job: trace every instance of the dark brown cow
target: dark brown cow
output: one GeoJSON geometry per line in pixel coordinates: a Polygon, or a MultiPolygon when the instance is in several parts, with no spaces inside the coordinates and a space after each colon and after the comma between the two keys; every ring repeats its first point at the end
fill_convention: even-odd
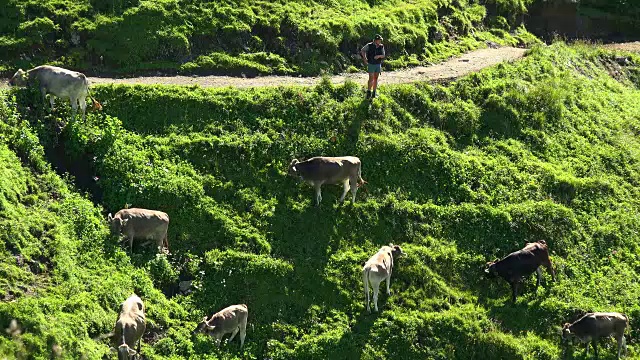
{"type": "Polygon", "coordinates": [[[120,313],[114,329],[114,343],[117,348],[112,348],[112,351],[117,351],[118,355],[118,360],[126,360],[133,359],[135,355],[140,353],[140,340],[146,329],[146,322],[144,304],[137,295],[133,294],[122,303],[120,313]],[[134,349],[137,342],[137,351],[134,349]]]}
{"type": "Polygon", "coordinates": [[[169,223],[169,216],[165,213],[160,211],[137,208],[131,208],[118,211],[114,216],[108,214],[108,221],[110,224],[112,233],[115,235],[123,234],[128,238],[131,252],[134,238],[143,239],[149,239],[156,242],[159,252],[161,252],[163,245],[169,250],[167,235],[169,223]]]}
{"type": "Polygon", "coordinates": [[[237,333],[240,332],[241,349],[243,346],[246,335],[246,330],[248,314],[248,307],[244,304],[239,305],[232,305],[216,313],[209,319],[205,316],[193,332],[194,334],[198,332],[204,332],[215,338],[217,346],[220,346],[220,343],[223,336],[228,333],[233,333],[227,342],[231,342],[237,333]]]}
{"type": "Polygon", "coordinates": [[[550,260],[547,246],[545,240],[541,240],[533,243],[527,243],[524,248],[508,255],[501,260],[488,263],[485,272],[491,278],[499,276],[509,282],[512,288],[512,301],[516,301],[518,287],[524,277],[528,276],[534,272],[537,273],[536,289],[540,285],[542,274],[540,266],[544,266],[551,272],[553,280],[555,281],[555,273],[550,260]]]}
{"type": "Polygon", "coordinates": [[[46,105],[46,95],[50,93],[50,102],[52,111],[54,107],[55,97],[66,98],[70,99],[73,114],[71,119],[74,119],[77,112],[78,102],[82,111],[83,120],[85,120],[86,106],[86,97],[89,97],[93,102],[94,107],[99,111],[102,107],[90,94],[88,80],[84,74],[58,67],[45,65],[26,71],[19,69],[9,81],[9,85],[21,86],[25,86],[29,84],[38,84],[44,101],[46,105]]]}
{"type": "Polygon", "coordinates": [[[321,186],[324,184],[343,184],[344,190],[340,200],[341,204],[350,188],[352,195],[352,203],[355,202],[356,195],[358,187],[365,183],[361,176],[361,161],[356,157],[346,156],[344,157],[314,157],[302,162],[294,158],[289,167],[289,174],[299,178],[313,186],[316,192],[316,205],[318,205],[322,199],[321,192],[321,186]]]}
{"type": "Polygon", "coordinates": [[[626,354],[626,340],[624,336],[624,330],[628,327],[629,321],[626,315],[615,312],[597,312],[593,313],[588,313],[572,324],[567,323],[563,325],[562,335],[562,339],[564,343],[576,340],[581,343],[585,343],[585,356],[588,355],[590,341],[594,349],[596,360],[598,357],[598,352],[597,343],[599,339],[606,337],[613,336],[617,341],[618,348],[617,355],[617,359],[619,359],[623,346],[626,354]]]}

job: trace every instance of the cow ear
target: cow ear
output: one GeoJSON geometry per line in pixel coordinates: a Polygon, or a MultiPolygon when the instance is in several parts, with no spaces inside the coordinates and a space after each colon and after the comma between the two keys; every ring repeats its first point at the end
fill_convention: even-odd
{"type": "Polygon", "coordinates": [[[202,320],[202,321],[206,323],[207,321],[207,316],[204,316],[202,320]]]}
{"type": "Polygon", "coordinates": [[[207,329],[211,331],[213,331],[215,328],[215,326],[213,326],[207,325],[207,329]]]}
{"type": "Polygon", "coordinates": [[[389,245],[388,246],[393,248],[394,247],[393,243],[389,243],[389,245]]]}
{"type": "Polygon", "coordinates": [[[113,219],[112,215],[110,212],[108,215],[108,218],[107,218],[110,223],[113,219]]]}
{"type": "Polygon", "coordinates": [[[125,219],[121,220],[121,226],[123,227],[128,223],[129,219],[125,219]]]}
{"type": "Polygon", "coordinates": [[[130,356],[134,356],[138,353],[133,349],[129,348],[128,351],[128,352],[130,356]]]}
{"type": "Polygon", "coordinates": [[[488,268],[487,268],[483,271],[487,274],[489,274],[490,273],[490,269],[488,268]]]}
{"type": "Polygon", "coordinates": [[[113,347],[110,347],[110,351],[113,352],[117,352],[117,349],[113,347]]]}

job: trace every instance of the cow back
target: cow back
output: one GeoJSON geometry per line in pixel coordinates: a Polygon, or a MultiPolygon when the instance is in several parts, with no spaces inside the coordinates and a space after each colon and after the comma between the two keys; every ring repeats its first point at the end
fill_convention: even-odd
{"type": "Polygon", "coordinates": [[[127,221],[121,231],[128,236],[133,235],[140,238],[149,238],[160,239],[165,238],[169,223],[169,218],[166,213],[159,211],[136,208],[119,210],[114,217],[127,221]]]}
{"type": "Polygon", "coordinates": [[[29,77],[31,81],[36,81],[39,85],[47,90],[47,92],[59,97],[77,97],[86,96],[88,93],[88,81],[84,74],[58,67],[45,65],[37,67],[29,71],[29,77]]]}
{"type": "Polygon", "coordinates": [[[498,274],[504,278],[513,279],[531,274],[536,271],[537,268],[548,260],[548,251],[546,245],[539,243],[528,243],[523,249],[513,252],[497,262],[495,264],[498,274]]]}
{"type": "Polygon", "coordinates": [[[223,333],[221,334],[232,332],[241,324],[246,324],[248,316],[248,309],[246,305],[243,304],[239,305],[232,305],[214,314],[208,322],[209,326],[215,326],[214,333],[218,334],[223,333]]]}
{"type": "Polygon", "coordinates": [[[392,248],[388,246],[384,246],[366,262],[364,266],[364,269],[368,268],[373,269],[379,272],[383,272],[388,273],[393,267],[393,261],[392,248]]]}
{"type": "Polygon", "coordinates": [[[606,337],[615,334],[623,335],[625,329],[628,325],[628,319],[623,315],[619,313],[588,313],[572,324],[569,328],[571,332],[581,338],[588,337],[606,337]]]}
{"type": "Polygon", "coordinates": [[[323,181],[324,183],[333,184],[340,183],[349,178],[354,177],[359,174],[360,162],[359,158],[347,156],[348,157],[315,157],[296,164],[296,167],[305,181],[323,181]]]}
{"type": "Polygon", "coordinates": [[[123,337],[124,335],[125,342],[130,348],[134,348],[135,344],[142,336],[146,328],[146,321],[144,304],[138,296],[132,295],[121,304],[119,317],[114,330],[114,338],[117,346],[121,345],[123,337]]]}

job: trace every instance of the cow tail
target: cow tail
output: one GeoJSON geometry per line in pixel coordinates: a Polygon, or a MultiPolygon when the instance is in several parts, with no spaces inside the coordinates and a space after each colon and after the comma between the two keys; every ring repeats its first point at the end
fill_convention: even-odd
{"type": "Polygon", "coordinates": [[[89,87],[89,82],[85,75],[83,73],[84,81],[85,79],[85,84],[87,88],[87,94],[91,101],[92,101],[93,107],[94,109],[98,111],[102,110],[102,106],[91,94],[89,87]]]}
{"type": "Polygon", "coordinates": [[[358,169],[358,177],[357,186],[359,187],[365,184],[366,182],[361,176],[361,164],[359,164],[358,169]]]}
{"type": "Polygon", "coordinates": [[[367,305],[367,297],[369,294],[369,279],[370,267],[368,266],[363,269],[364,294],[366,296],[364,297],[365,305],[366,307],[367,305]]]}

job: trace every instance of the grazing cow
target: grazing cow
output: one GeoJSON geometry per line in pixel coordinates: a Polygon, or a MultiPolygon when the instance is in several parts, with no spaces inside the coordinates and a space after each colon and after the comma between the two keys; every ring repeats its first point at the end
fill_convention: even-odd
{"type": "Polygon", "coordinates": [[[248,310],[247,305],[243,304],[238,305],[232,305],[216,313],[209,319],[205,316],[192,333],[204,332],[215,338],[217,346],[219,347],[222,337],[228,333],[232,333],[227,342],[231,342],[237,333],[240,332],[241,349],[243,346],[246,335],[246,330],[248,314],[248,310]]]}
{"type": "Polygon", "coordinates": [[[121,209],[113,216],[109,213],[108,218],[111,228],[112,233],[115,235],[123,234],[128,238],[131,252],[134,238],[155,240],[160,253],[164,245],[169,252],[169,248],[167,234],[169,222],[169,217],[166,213],[159,211],[137,208],[121,209]]]}
{"type": "Polygon", "coordinates": [[[86,120],[86,96],[92,100],[94,106],[98,111],[103,107],[90,95],[88,86],[89,86],[88,80],[84,74],[58,67],[45,65],[39,66],[25,72],[20,68],[9,81],[9,85],[21,86],[25,86],[29,84],[37,84],[43,96],[43,100],[46,105],[46,95],[51,93],[50,100],[51,108],[54,108],[55,97],[66,98],[70,99],[73,114],[71,119],[74,119],[77,112],[78,102],[82,111],[83,120],[86,120]]]}
{"type": "Polygon", "coordinates": [[[378,307],[377,303],[380,283],[386,279],[386,285],[387,295],[390,295],[390,286],[391,276],[395,259],[405,254],[399,245],[388,244],[390,246],[384,246],[366,262],[363,268],[363,277],[365,296],[367,311],[370,312],[370,296],[369,285],[373,290],[374,311],[378,312],[378,307]]]}
{"type": "Polygon", "coordinates": [[[343,184],[344,190],[340,200],[341,204],[350,188],[352,195],[352,203],[355,202],[357,188],[365,183],[361,176],[361,161],[356,157],[346,156],[344,157],[314,157],[302,162],[294,158],[289,167],[289,175],[299,178],[313,186],[316,192],[316,205],[318,205],[322,199],[321,192],[321,186],[324,184],[343,184]]]}
{"type": "Polygon", "coordinates": [[[487,276],[492,278],[498,276],[509,282],[512,288],[512,301],[516,301],[518,287],[523,278],[535,272],[537,273],[537,278],[536,289],[540,285],[542,274],[541,265],[545,266],[551,273],[555,282],[555,273],[550,260],[547,246],[545,240],[541,240],[533,243],[527,243],[524,248],[508,255],[501,260],[488,263],[485,272],[487,276]]]}
{"type": "Polygon", "coordinates": [[[140,353],[141,338],[145,331],[146,325],[144,303],[137,295],[133,294],[122,303],[119,316],[114,329],[114,341],[116,348],[112,348],[112,351],[117,351],[118,355],[118,360],[127,360],[135,358],[135,355],[140,353]],[[134,349],[137,342],[137,351],[134,349]]]}
{"type": "Polygon", "coordinates": [[[585,356],[588,355],[590,341],[594,349],[596,360],[598,357],[597,341],[601,338],[612,336],[617,340],[618,348],[617,359],[619,359],[623,346],[626,354],[626,340],[624,336],[624,330],[628,327],[629,321],[626,315],[615,312],[606,313],[602,312],[597,312],[593,313],[588,313],[572,324],[567,323],[563,325],[562,334],[562,341],[567,344],[571,341],[576,340],[581,343],[586,343],[585,356]]]}

